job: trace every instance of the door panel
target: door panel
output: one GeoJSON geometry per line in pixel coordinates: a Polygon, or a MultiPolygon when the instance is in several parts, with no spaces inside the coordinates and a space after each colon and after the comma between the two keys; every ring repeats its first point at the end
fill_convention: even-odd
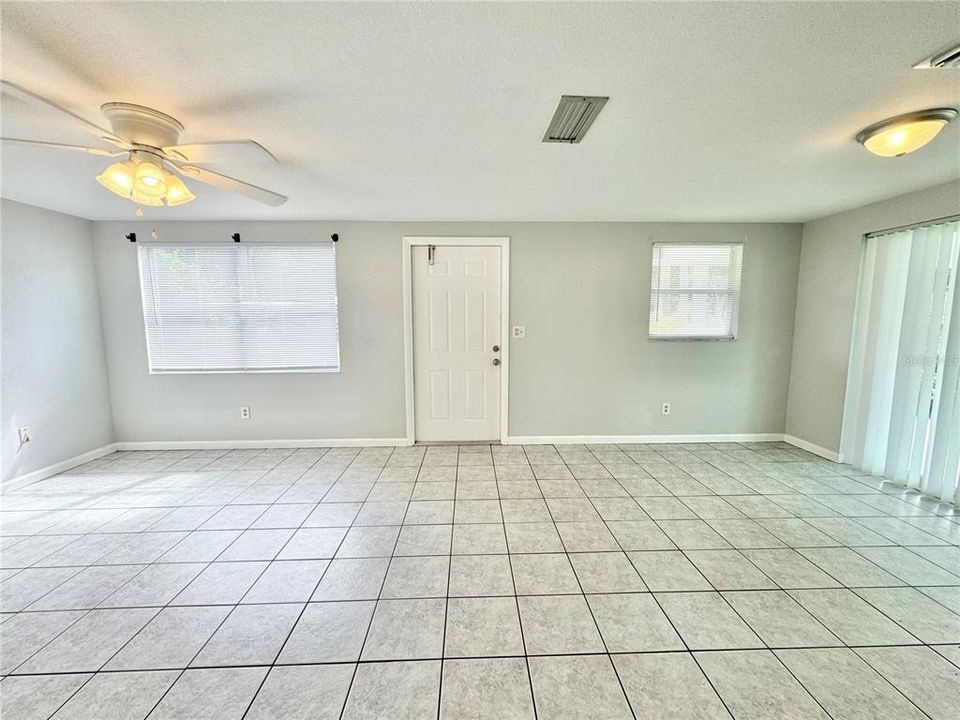
{"type": "Polygon", "coordinates": [[[437,246],[431,266],[427,246],[414,246],[412,250],[415,420],[417,441],[496,441],[500,433],[500,367],[492,362],[501,355],[492,348],[502,345],[500,334],[500,247],[437,246]]]}
{"type": "Polygon", "coordinates": [[[429,397],[430,401],[430,419],[435,421],[452,420],[451,395],[451,372],[440,370],[431,370],[430,375],[429,397]]]}
{"type": "Polygon", "coordinates": [[[466,370],[465,375],[465,417],[469,420],[486,420],[486,394],[485,390],[486,380],[486,370],[466,370]]]}
{"type": "Polygon", "coordinates": [[[429,345],[430,351],[445,352],[450,350],[450,291],[445,290],[430,290],[428,294],[428,325],[430,338],[429,345]]]}
{"type": "Polygon", "coordinates": [[[464,318],[465,350],[472,352],[482,352],[489,350],[486,335],[486,325],[485,321],[486,313],[486,290],[467,290],[464,294],[464,318]]]}

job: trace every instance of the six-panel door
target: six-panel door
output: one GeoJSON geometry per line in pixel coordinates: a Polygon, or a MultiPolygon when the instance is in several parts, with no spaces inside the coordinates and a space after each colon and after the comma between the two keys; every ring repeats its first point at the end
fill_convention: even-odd
{"type": "Polygon", "coordinates": [[[501,300],[500,247],[436,246],[430,263],[430,249],[426,246],[413,246],[412,253],[415,416],[416,441],[497,441],[500,436],[500,324],[501,300]]]}

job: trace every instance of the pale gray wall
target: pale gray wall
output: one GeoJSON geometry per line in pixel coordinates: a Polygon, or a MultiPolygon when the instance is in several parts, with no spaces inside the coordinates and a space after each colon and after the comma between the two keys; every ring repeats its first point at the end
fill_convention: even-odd
{"type": "Polygon", "coordinates": [[[0,395],[2,426],[2,479],[6,480],[76,456],[113,442],[113,432],[93,250],[92,222],[7,200],[2,201],[0,226],[2,279],[2,372],[0,395]],[[18,430],[22,426],[31,426],[33,439],[18,452],[18,430]]]}
{"type": "Polygon", "coordinates": [[[118,441],[179,441],[356,438],[404,438],[403,326],[399,236],[379,231],[376,224],[332,224],[316,222],[238,223],[175,222],[149,224],[108,222],[95,224],[96,250],[116,434],[118,441]],[[123,237],[132,230],[148,242],[151,229],[156,227],[159,240],[173,242],[225,242],[233,232],[240,232],[244,241],[325,240],[336,230],[345,238],[337,246],[341,373],[154,375],[148,373],[136,248],[123,237]],[[240,420],[239,407],[251,407],[251,419],[240,420]]]}
{"type": "Polygon", "coordinates": [[[284,222],[272,223],[106,223],[95,224],[96,249],[117,440],[123,441],[392,438],[404,437],[404,414],[401,240],[402,235],[505,235],[511,238],[511,323],[527,325],[527,339],[511,342],[510,435],[517,436],[783,432],[799,257],[800,226],[783,224],[443,223],[284,222]],[[246,241],[327,239],[332,231],[340,233],[338,256],[342,374],[148,375],[135,247],[122,237],[133,229],[144,239],[155,226],[162,241],[224,241],[235,231],[246,241]],[[652,241],[745,241],[740,339],[731,343],[650,342],[646,337],[652,241]],[[658,410],[662,401],[673,402],[673,415],[663,418],[658,410]],[[239,406],[251,405],[251,420],[239,419],[239,406]]]}
{"type": "Polygon", "coordinates": [[[776,224],[512,223],[94,223],[4,200],[3,205],[3,478],[27,472],[112,442],[114,426],[117,440],[230,440],[339,438],[398,438],[404,435],[403,354],[400,239],[403,235],[509,235],[512,243],[511,323],[527,325],[527,339],[511,342],[511,436],[786,432],[830,450],[837,450],[862,237],[865,233],[960,212],[960,182],[954,182],[808,223],[800,226],[776,224]],[[341,374],[152,376],[147,373],[135,247],[122,236],[133,229],[145,237],[156,226],[162,241],[221,241],[238,230],[247,241],[325,239],[334,231],[344,238],[338,247],[342,367],[341,374]],[[741,337],[734,343],[656,343],[645,339],[652,241],[745,241],[741,337]],[[91,244],[93,239],[110,385],[106,382],[91,244]],[[16,427],[31,424],[35,440],[16,454],[16,427]],[[240,404],[252,406],[252,420],[239,420],[240,404]],[[674,403],[671,417],[658,415],[662,401],[674,403]]]}
{"type": "Polygon", "coordinates": [[[864,235],[871,232],[960,213],[960,180],[806,223],[803,227],[802,246],[786,430],[789,434],[831,451],[839,451],[844,398],[860,263],[864,235]]]}
{"type": "Polygon", "coordinates": [[[692,434],[783,432],[799,251],[799,227],[795,225],[677,224],[539,224],[512,227],[511,304],[512,323],[527,325],[527,339],[511,343],[511,436],[692,434]],[[658,342],[647,339],[652,245],[656,242],[745,241],[739,337],[735,342],[658,342]],[[660,407],[663,401],[672,402],[672,415],[661,416],[660,407]]]}

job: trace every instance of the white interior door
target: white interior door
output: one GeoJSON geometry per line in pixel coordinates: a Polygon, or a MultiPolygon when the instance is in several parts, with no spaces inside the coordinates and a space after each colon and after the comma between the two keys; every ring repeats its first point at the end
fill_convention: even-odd
{"type": "Polygon", "coordinates": [[[501,247],[447,246],[413,246],[411,259],[413,304],[415,432],[417,441],[494,441],[500,438],[500,359],[503,340],[500,336],[501,292],[501,247]]]}

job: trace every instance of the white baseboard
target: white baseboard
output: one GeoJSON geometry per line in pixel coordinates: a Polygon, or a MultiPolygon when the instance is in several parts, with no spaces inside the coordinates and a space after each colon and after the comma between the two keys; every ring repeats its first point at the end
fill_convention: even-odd
{"type": "Polygon", "coordinates": [[[819,456],[837,463],[843,462],[842,457],[839,453],[827,449],[791,435],[784,434],[783,441],[819,456]]]}
{"type": "Polygon", "coordinates": [[[555,445],[574,444],[675,444],[782,441],[834,462],[844,462],[840,454],[796,437],[781,433],[750,433],[746,434],[713,434],[609,436],[520,436],[507,438],[506,444],[551,444],[555,445]]]}
{"type": "MultiPolygon", "coordinates": [[[[21,487],[69,470],[117,451],[150,450],[192,450],[215,449],[340,447],[375,446],[407,446],[412,443],[406,438],[329,438],[331,439],[279,440],[187,441],[126,441],[109,444],[31,472],[4,480],[2,484],[6,491],[15,486],[21,487]]],[[[749,434],[657,435],[607,436],[602,435],[580,436],[519,436],[506,438],[506,444],[524,444],[528,445],[547,444],[643,444],[783,441],[834,462],[843,462],[840,454],[796,437],[779,433],[753,433],[749,434]]]]}
{"type": "Polygon", "coordinates": [[[118,443],[112,443],[79,455],[24,474],[12,477],[3,481],[2,485],[5,490],[9,490],[13,486],[24,486],[66,471],[100,458],[118,450],[118,443]]]}
{"type": "Polygon", "coordinates": [[[561,436],[519,436],[506,438],[506,444],[554,444],[652,444],[748,442],[781,441],[785,439],[782,433],[750,433],[746,434],[700,434],[672,435],[634,435],[614,436],[610,435],[582,436],[567,435],[561,436]]]}
{"type": "Polygon", "coordinates": [[[303,448],[377,446],[385,447],[406,446],[412,444],[405,438],[333,438],[329,439],[287,439],[265,440],[224,440],[202,441],[123,441],[116,443],[118,450],[125,451],[148,450],[183,450],[273,448],[303,448]]]}

